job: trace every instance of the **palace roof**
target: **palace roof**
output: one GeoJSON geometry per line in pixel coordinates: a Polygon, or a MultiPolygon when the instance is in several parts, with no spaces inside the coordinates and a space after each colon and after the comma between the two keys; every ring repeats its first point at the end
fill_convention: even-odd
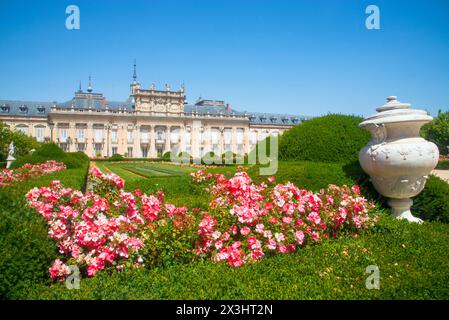
{"type": "Polygon", "coordinates": [[[50,112],[51,106],[54,104],[51,102],[24,101],[10,100],[0,100],[0,115],[17,115],[15,116],[45,117],[50,112]]]}
{"type": "MultiPolygon", "coordinates": [[[[0,100],[0,115],[28,116],[33,117],[44,117],[51,113],[51,108],[54,104],[58,109],[92,109],[98,111],[107,110],[114,111],[123,110],[131,113],[134,112],[134,104],[132,96],[125,101],[109,101],[100,93],[95,93],[91,91],[84,92],[80,88],[75,94],[74,98],[63,103],[51,102],[21,101],[13,100],[0,100]]],[[[248,117],[250,124],[261,125],[281,125],[290,126],[298,124],[307,119],[308,117],[297,115],[280,114],[240,111],[231,108],[222,101],[208,100],[203,100],[199,99],[195,104],[184,104],[184,113],[201,115],[224,116],[243,116],[248,117]]]]}

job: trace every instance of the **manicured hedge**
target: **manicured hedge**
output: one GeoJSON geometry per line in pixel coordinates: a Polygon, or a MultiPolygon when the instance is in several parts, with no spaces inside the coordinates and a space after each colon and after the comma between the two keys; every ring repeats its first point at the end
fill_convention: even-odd
{"type": "Polygon", "coordinates": [[[437,165],[436,169],[443,170],[449,170],[449,160],[443,160],[439,161],[438,165],[437,165]]]}
{"type": "MultiPolygon", "coordinates": [[[[146,162],[150,161],[153,162],[160,162],[165,161],[164,159],[160,158],[123,158],[123,160],[121,161],[128,162],[134,162],[139,161],[146,162]]],[[[97,162],[107,162],[112,161],[108,158],[95,158],[94,161],[97,162]]]]}
{"type": "Polygon", "coordinates": [[[21,166],[26,163],[30,163],[32,164],[44,162],[48,160],[54,160],[59,162],[63,162],[67,168],[82,168],[89,159],[83,152],[65,153],[60,147],[52,143],[47,143],[49,144],[44,144],[33,153],[33,154],[20,157],[12,163],[12,168],[17,168],[21,166]]]}
{"type": "Polygon", "coordinates": [[[112,155],[109,159],[109,161],[122,161],[126,159],[120,154],[116,154],[112,155]]]}
{"type": "Polygon", "coordinates": [[[59,180],[66,186],[78,189],[84,189],[86,179],[88,162],[84,162],[82,168],[64,170],[35,179],[28,180],[0,189],[0,299],[17,298],[17,291],[22,291],[34,284],[39,283],[49,285],[48,269],[56,255],[57,251],[54,241],[48,237],[46,224],[42,217],[26,206],[25,194],[35,186],[47,186],[51,180],[55,179],[59,180]]]}
{"type": "Polygon", "coordinates": [[[21,297],[29,299],[448,299],[447,280],[449,276],[448,238],[449,226],[437,223],[419,225],[393,219],[384,215],[379,226],[368,234],[355,238],[347,238],[325,242],[316,246],[307,246],[294,254],[267,258],[258,263],[237,268],[231,268],[222,263],[204,262],[171,266],[165,268],[148,270],[144,269],[110,274],[101,271],[96,277],[81,279],[80,290],[68,290],[63,283],[52,286],[40,285],[24,289],[21,297]],[[380,290],[368,290],[365,285],[367,275],[366,267],[370,265],[377,265],[381,271],[380,290]]]}
{"type": "Polygon", "coordinates": [[[281,136],[279,143],[279,159],[284,160],[304,160],[324,162],[351,162],[358,159],[359,150],[366,145],[370,138],[370,134],[365,130],[358,127],[358,124],[362,121],[361,117],[336,114],[330,114],[325,116],[311,119],[290,129],[281,136]]]}
{"type": "Polygon", "coordinates": [[[213,151],[208,151],[210,152],[205,153],[202,158],[201,161],[202,164],[211,164],[218,165],[222,163],[220,156],[215,154],[213,151]]]}
{"type": "Polygon", "coordinates": [[[435,176],[430,176],[423,191],[418,196],[414,198],[414,204],[412,208],[413,212],[424,220],[435,221],[440,221],[445,223],[449,223],[449,184],[443,180],[435,176]]]}

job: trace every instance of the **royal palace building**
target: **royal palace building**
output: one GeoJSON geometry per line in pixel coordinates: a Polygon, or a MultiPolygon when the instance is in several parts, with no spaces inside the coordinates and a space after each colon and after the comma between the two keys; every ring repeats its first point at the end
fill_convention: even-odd
{"type": "Polygon", "coordinates": [[[175,154],[184,151],[197,158],[210,151],[219,154],[229,151],[239,154],[245,154],[260,141],[271,135],[278,135],[305,120],[305,116],[248,112],[241,112],[233,109],[222,101],[200,99],[194,104],[187,104],[183,85],[178,91],[172,91],[169,85],[165,85],[165,90],[157,90],[153,84],[147,89],[141,87],[137,80],[135,67],[129,98],[124,102],[109,101],[101,94],[93,91],[90,78],[87,90],[83,91],[80,86],[71,100],[61,103],[53,102],[20,101],[0,100],[0,120],[13,130],[19,130],[35,138],[40,142],[53,141],[66,151],[82,151],[91,157],[108,157],[117,153],[127,157],[142,158],[152,158],[160,156],[169,150],[175,154]]]}

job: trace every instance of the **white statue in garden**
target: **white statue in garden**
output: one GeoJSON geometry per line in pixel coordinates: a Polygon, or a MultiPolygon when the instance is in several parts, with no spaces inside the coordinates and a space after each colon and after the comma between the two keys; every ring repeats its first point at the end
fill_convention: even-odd
{"type": "Polygon", "coordinates": [[[12,141],[9,145],[8,150],[8,157],[10,156],[12,157],[14,155],[15,147],[13,142],[12,141]]]}
{"type": "Polygon", "coordinates": [[[13,161],[16,160],[13,155],[14,155],[15,149],[14,143],[12,142],[11,142],[8,147],[7,167],[9,169],[13,161]]]}

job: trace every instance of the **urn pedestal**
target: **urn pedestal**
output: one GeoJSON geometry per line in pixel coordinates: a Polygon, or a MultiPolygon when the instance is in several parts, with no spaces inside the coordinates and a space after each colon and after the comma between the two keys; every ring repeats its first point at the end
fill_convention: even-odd
{"type": "Polygon", "coordinates": [[[12,163],[12,162],[16,160],[12,155],[9,155],[6,160],[7,160],[7,164],[6,168],[9,169],[11,167],[12,163]]]}
{"type": "Polygon", "coordinates": [[[406,219],[413,222],[422,222],[422,220],[413,216],[410,210],[413,202],[410,198],[419,194],[424,188],[428,174],[437,166],[439,153],[436,145],[420,137],[420,127],[433,119],[423,110],[411,109],[409,104],[399,102],[395,96],[390,96],[387,103],[383,106],[376,109],[378,113],[367,118],[359,125],[371,132],[372,140],[359,152],[359,161],[364,171],[369,175],[376,190],[381,194],[389,199],[388,203],[392,210],[392,215],[401,219],[406,219]]]}

